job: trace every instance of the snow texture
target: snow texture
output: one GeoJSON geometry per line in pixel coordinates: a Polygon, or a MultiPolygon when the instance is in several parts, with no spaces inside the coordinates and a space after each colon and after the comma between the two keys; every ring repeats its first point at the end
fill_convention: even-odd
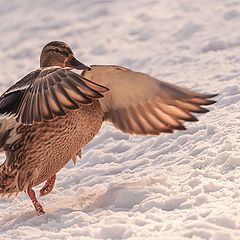
{"type": "MultiPolygon", "coordinates": [[[[196,123],[187,123],[188,131],[177,131],[173,134],[162,134],[157,137],[148,136],[140,137],[131,136],[123,133],[109,125],[104,125],[98,135],[83,149],[82,160],[78,160],[76,167],[71,161],[57,174],[57,183],[52,193],[40,199],[47,213],[41,217],[37,216],[28,198],[24,193],[9,199],[0,199],[0,239],[6,240],[15,239],[146,239],[176,240],[189,239],[225,240],[240,239],[240,169],[239,149],[240,115],[239,107],[240,95],[240,37],[239,33],[240,13],[240,0],[203,0],[199,1],[181,0],[125,0],[119,1],[101,0],[60,0],[56,1],[46,0],[33,1],[29,0],[0,0],[0,64],[0,88],[1,92],[20,78],[39,66],[39,57],[42,47],[51,40],[61,40],[67,42],[81,61],[87,64],[116,64],[150,74],[154,77],[204,93],[220,93],[217,104],[209,107],[210,112],[199,117],[200,121],[196,123]]],[[[0,162],[4,161],[5,156],[1,154],[0,162]]]]}

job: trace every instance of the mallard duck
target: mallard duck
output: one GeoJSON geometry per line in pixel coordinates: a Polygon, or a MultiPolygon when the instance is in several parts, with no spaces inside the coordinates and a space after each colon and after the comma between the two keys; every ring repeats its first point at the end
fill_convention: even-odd
{"type": "Polygon", "coordinates": [[[210,99],[216,94],[201,94],[157,80],[146,74],[134,71],[120,66],[104,65],[94,65],[89,67],[77,60],[69,46],[64,42],[52,41],[43,48],[40,58],[40,68],[29,73],[3,93],[0,98],[0,149],[6,153],[6,160],[0,167],[0,195],[9,195],[23,191],[28,194],[38,214],[43,214],[44,210],[36,197],[33,187],[46,181],[43,187],[40,191],[40,195],[46,195],[52,190],[56,178],[56,174],[71,158],[75,161],[81,150],[98,132],[104,120],[110,122],[117,128],[127,133],[144,135],[148,134],[157,135],[164,132],[169,133],[176,129],[185,131],[182,121],[197,121],[196,117],[190,113],[204,113],[209,111],[200,105],[209,105],[216,102],[210,99]],[[79,75],[76,70],[83,70],[79,75]]]}

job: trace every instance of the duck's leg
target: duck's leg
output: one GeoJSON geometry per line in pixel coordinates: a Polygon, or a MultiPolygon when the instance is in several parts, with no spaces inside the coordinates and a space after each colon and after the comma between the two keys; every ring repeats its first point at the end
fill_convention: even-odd
{"type": "Polygon", "coordinates": [[[27,190],[27,193],[31,200],[38,214],[41,215],[45,213],[42,206],[38,201],[35,194],[34,190],[30,188],[30,189],[27,190]]]}
{"type": "Polygon", "coordinates": [[[42,196],[46,195],[51,192],[54,186],[56,178],[56,175],[54,175],[48,179],[47,180],[44,185],[41,189],[40,192],[40,196],[42,196]]]}

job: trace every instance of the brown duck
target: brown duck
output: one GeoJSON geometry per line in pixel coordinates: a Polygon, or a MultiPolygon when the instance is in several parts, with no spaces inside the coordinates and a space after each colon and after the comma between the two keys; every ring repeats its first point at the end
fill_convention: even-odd
{"type": "Polygon", "coordinates": [[[43,49],[40,58],[40,68],[28,74],[2,94],[0,98],[0,113],[2,117],[0,121],[0,148],[6,153],[6,160],[0,167],[0,195],[11,195],[25,190],[32,201],[35,208],[39,214],[43,214],[44,210],[38,201],[32,188],[45,181],[47,181],[40,191],[40,195],[47,195],[53,188],[57,172],[71,159],[76,160],[76,156],[80,154],[83,147],[98,133],[103,121],[110,121],[116,127],[127,133],[144,135],[148,134],[157,135],[163,132],[171,133],[174,129],[185,130],[182,121],[198,121],[190,112],[199,113],[209,112],[200,105],[209,105],[216,102],[208,99],[217,96],[213,94],[209,95],[201,94],[157,80],[146,74],[134,71],[118,66],[103,66],[94,65],[90,68],[77,60],[74,56],[72,51],[68,45],[59,41],[49,42],[43,49]],[[83,70],[81,76],[72,69],[83,70]]]}

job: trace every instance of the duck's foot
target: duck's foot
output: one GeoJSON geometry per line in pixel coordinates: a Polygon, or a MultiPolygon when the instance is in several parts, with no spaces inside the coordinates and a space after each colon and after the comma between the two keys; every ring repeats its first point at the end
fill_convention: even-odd
{"type": "Polygon", "coordinates": [[[28,188],[27,193],[31,200],[39,216],[40,215],[45,214],[45,213],[42,206],[38,201],[36,197],[36,195],[33,189],[29,189],[28,188]]]}
{"type": "Polygon", "coordinates": [[[40,192],[40,196],[42,196],[46,195],[51,192],[54,186],[56,178],[56,175],[54,175],[48,179],[47,180],[44,185],[41,189],[40,192]]]}

